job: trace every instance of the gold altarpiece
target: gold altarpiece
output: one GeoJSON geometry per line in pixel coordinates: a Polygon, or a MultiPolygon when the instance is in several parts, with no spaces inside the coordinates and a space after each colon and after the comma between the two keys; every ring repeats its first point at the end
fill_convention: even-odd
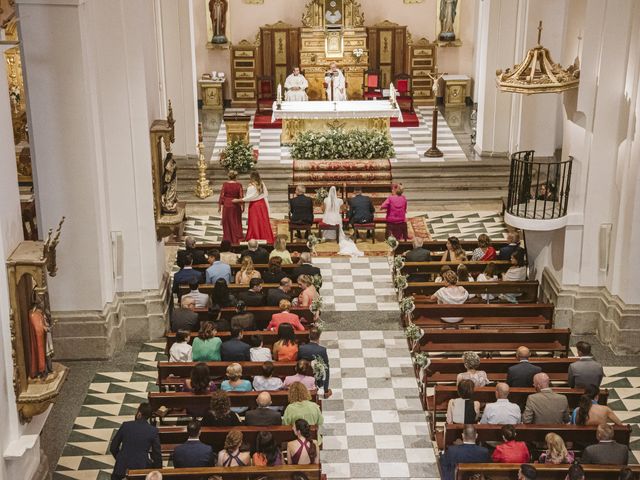
{"type": "Polygon", "coordinates": [[[57,272],[56,249],[60,236],[64,216],[55,233],[50,229],[46,241],[22,241],[11,254],[6,262],[9,288],[10,312],[11,351],[14,368],[14,378],[13,383],[17,406],[21,422],[28,422],[35,416],[44,412],[59,394],[68,375],[68,368],[51,360],[54,355],[51,350],[51,331],[53,324],[49,305],[48,276],[55,276],[57,272]],[[43,322],[39,329],[34,329],[35,322],[43,322]]]}
{"type": "Polygon", "coordinates": [[[364,16],[360,3],[355,0],[311,0],[306,6],[303,14],[300,38],[300,65],[309,83],[307,92],[310,100],[325,100],[324,76],[331,62],[335,61],[345,75],[347,86],[347,97],[351,100],[362,99],[362,86],[364,73],[368,67],[367,33],[364,24],[364,16]],[[353,54],[359,50],[361,55],[353,54]]]}

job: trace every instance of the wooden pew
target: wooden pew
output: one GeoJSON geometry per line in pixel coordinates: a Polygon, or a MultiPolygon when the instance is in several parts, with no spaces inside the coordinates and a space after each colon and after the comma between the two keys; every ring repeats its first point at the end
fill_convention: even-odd
{"type": "MultiPolygon", "coordinates": [[[[436,422],[438,414],[446,412],[449,400],[458,398],[457,387],[455,386],[436,385],[432,396],[427,395],[426,388],[422,399],[424,408],[428,410],[431,421],[432,433],[435,433],[436,422]]],[[[510,388],[509,399],[510,401],[519,405],[523,412],[528,395],[536,393],[535,388],[514,388],[510,388]]],[[[583,388],[572,389],[572,388],[561,387],[559,388],[552,388],[554,392],[566,395],[570,409],[577,407],[581,396],[585,393],[583,388]]],[[[495,387],[479,387],[474,389],[474,400],[479,401],[482,409],[486,403],[496,402],[495,387]]],[[[606,405],[608,400],[609,393],[607,389],[601,389],[598,399],[599,404],[606,405]]]]}
{"type": "MultiPolygon", "coordinates": [[[[450,266],[454,272],[462,262],[450,262],[430,261],[428,262],[405,262],[404,266],[400,269],[400,273],[404,275],[417,274],[424,274],[439,275],[442,266],[446,265],[450,266]]],[[[472,274],[478,274],[483,272],[489,262],[484,261],[466,261],[464,264],[472,274]]],[[[496,274],[505,272],[511,265],[510,261],[501,261],[498,260],[494,261],[496,274]]]]}
{"type": "Polygon", "coordinates": [[[532,351],[557,352],[562,356],[568,356],[570,343],[571,329],[516,329],[512,331],[483,329],[481,330],[428,330],[419,340],[419,350],[425,352],[463,352],[469,350],[492,353],[490,352],[516,351],[519,346],[526,345],[532,351]]]}
{"type": "MultiPolygon", "coordinates": [[[[271,348],[277,339],[277,332],[259,330],[257,331],[247,331],[243,332],[243,339],[246,343],[250,343],[250,337],[256,335],[262,335],[265,347],[271,348]]],[[[165,333],[166,341],[165,353],[167,354],[175,341],[176,334],[172,332],[165,333]]],[[[296,340],[300,343],[308,343],[309,339],[309,331],[304,331],[302,332],[295,332],[296,336],[296,340]]],[[[221,338],[223,342],[230,338],[230,332],[217,332],[216,336],[221,338]]],[[[198,332],[191,332],[189,342],[190,343],[198,336],[198,332]]]]}
{"type": "MultiPolygon", "coordinates": [[[[285,264],[281,265],[282,270],[288,275],[292,275],[292,271],[300,265],[295,264],[285,264]]],[[[268,264],[254,264],[254,268],[262,273],[267,272],[269,267],[268,264]]],[[[204,272],[211,265],[207,264],[197,264],[192,266],[195,269],[204,272]]],[[[230,266],[231,268],[232,274],[235,278],[235,274],[241,269],[241,264],[231,264],[230,266]]]]}
{"type": "MultiPolygon", "coordinates": [[[[292,480],[294,473],[302,473],[310,480],[321,480],[321,464],[315,464],[313,465],[288,465],[268,467],[257,467],[253,466],[241,467],[222,467],[188,468],[179,469],[165,468],[157,470],[162,474],[164,479],[181,480],[199,480],[212,477],[217,476],[225,480],[243,480],[263,478],[267,478],[270,480],[292,480]]],[[[127,479],[132,480],[144,480],[147,474],[154,470],[152,469],[142,469],[140,470],[129,470],[127,474],[127,479]]]]}
{"type": "MultiPolygon", "coordinates": [[[[432,253],[437,252],[443,253],[446,249],[446,240],[423,241],[423,247],[432,253]]],[[[413,249],[413,244],[409,241],[400,241],[398,246],[395,251],[396,256],[402,254],[413,249]]],[[[461,239],[460,242],[462,249],[470,253],[478,247],[477,240],[465,240],[461,239]]],[[[507,241],[501,238],[502,239],[492,239],[492,245],[497,251],[501,248],[508,245],[507,241]]]]}
{"type": "MultiPolygon", "coordinates": [[[[206,253],[211,250],[220,250],[220,243],[204,243],[197,243],[195,248],[203,251],[206,253]]],[[[300,253],[309,251],[308,247],[306,247],[306,244],[288,244],[287,248],[291,253],[296,252],[300,253]]],[[[234,253],[239,254],[248,249],[247,242],[242,242],[238,245],[232,245],[230,250],[234,253]]],[[[263,248],[269,253],[274,249],[273,245],[262,242],[259,246],[263,248]]]]}
{"type": "MultiPolygon", "coordinates": [[[[240,292],[246,291],[250,288],[248,284],[229,284],[229,289],[230,293],[237,297],[240,292]]],[[[211,296],[215,285],[205,283],[198,286],[198,290],[202,293],[207,294],[211,296]]],[[[267,291],[272,288],[278,288],[280,284],[274,284],[262,283],[262,293],[266,299],[267,291]]],[[[293,299],[301,293],[301,288],[294,284],[291,289],[290,294],[293,299]]],[[[179,294],[180,296],[188,294],[191,288],[187,285],[179,285],[179,294]]]]}
{"type": "MultiPolygon", "coordinates": [[[[456,480],[466,480],[472,475],[479,472],[492,480],[511,480],[515,479],[520,468],[520,464],[495,463],[489,463],[485,464],[458,464],[456,474],[456,480]]],[[[619,476],[620,470],[627,466],[611,465],[592,465],[584,464],[582,466],[585,472],[585,478],[589,480],[617,480],[619,476]]],[[[565,480],[570,464],[533,464],[537,471],[537,480],[565,480]]],[[[637,476],[640,472],[640,466],[636,465],[629,466],[637,476]]]]}
{"type": "Polygon", "coordinates": [[[492,328],[552,328],[552,320],[541,316],[503,317],[494,316],[480,317],[463,317],[463,320],[457,323],[449,323],[445,322],[439,317],[420,317],[412,322],[423,329],[448,329],[465,328],[469,329],[492,328]]]}
{"type": "MultiPolygon", "coordinates": [[[[280,313],[279,307],[268,307],[247,307],[246,312],[253,314],[258,328],[266,328],[272,318],[273,314],[280,313]]],[[[289,311],[299,316],[302,324],[305,325],[313,322],[314,318],[314,314],[307,308],[293,308],[289,311]]],[[[235,307],[225,307],[220,311],[221,319],[225,319],[229,320],[237,313],[235,307]]],[[[200,322],[207,321],[212,321],[212,319],[207,308],[196,308],[194,311],[198,313],[200,322]]]]}
{"type": "MultiPolygon", "coordinates": [[[[549,320],[553,320],[554,306],[550,304],[535,303],[531,304],[524,303],[514,304],[468,304],[456,305],[425,303],[416,302],[414,311],[410,314],[413,322],[418,322],[424,319],[439,319],[443,317],[463,317],[467,322],[478,317],[530,317],[541,316],[549,320]]],[[[405,327],[407,323],[407,315],[402,318],[405,327]]]]}
{"type": "MultiPolygon", "coordinates": [[[[458,374],[466,371],[462,358],[433,358],[423,378],[423,382],[428,386],[441,383],[454,383],[458,374]]],[[[542,371],[549,375],[552,382],[562,382],[566,383],[568,380],[568,369],[571,364],[579,359],[577,357],[567,358],[557,358],[542,357],[538,358],[530,358],[531,363],[542,367],[542,371]]],[[[482,359],[479,369],[485,371],[489,379],[493,382],[502,382],[506,381],[507,371],[509,367],[518,363],[518,359],[514,358],[492,358],[490,359],[482,359]]]]}
{"type": "MultiPolygon", "coordinates": [[[[157,362],[157,367],[158,373],[157,384],[163,392],[167,386],[176,385],[182,385],[184,379],[189,378],[193,367],[199,362],[157,362]]],[[[283,378],[287,376],[295,374],[295,370],[296,362],[273,362],[274,368],[273,376],[283,378]]],[[[227,366],[234,362],[207,362],[212,380],[225,378],[227,366]]],[[[242,366],[243,376],[250,377],[261,375],[264,362],[237,362],[242,366]]]]}
{"type": "MultiPolygon", "coordinates": [[[[232,430],[240,430],[243,434],[243,443],[253,448],[255,444],[257,434],[262,431],[267,431],[271,433],[277,446],[296,439],[291,427],[287,425],[279,426],[247,426],[243,425],[234,427],[202,427],[200,434],[200,441],[213,447],[214,451],[217,452],[223,449],[226,436],[232,430]]],[[[163,454],[171,454],[176,446],[186,442],[188,438],[188,434],[185,426],[168,426],[159,428],[159,434],[163,454]]],[[[317,439],[317,426],[311,426],[312,439],[317,439]]]]}
{"type": "MultiPolygon", "coordinates": [[[[517,293],[522,295],[518,296],[518,301],[530,303],[536,303],[538,296],[539,282],[536,280],[532,281],[507,281],[485,282],[459,282],[458,285],[463,286],[470,294],[474,294],[478,297],[482,294],[489,294],[496,295],[509,293],[513,294],[517,293]]],[[[439,282],[409,282],[408,287],[403,291],[403,296],[414,296],[418,302],[434,294],[439,289],[445,285],[439,282]]]]}
{"type": "MultiPolygon", "coordinates": [[[[148,401],[155,415],[160,407],[164,406],[175,413],[168,416],[181,416],[186,415],[187,408],[194,411],[204,412],[209,408],[210,402],[211,394],[196,394],[189,392],[150,392],[148,395],[148,401]]],[[[251,409],[256,407],[256,399],[260,392],[254,391],[249,392],[228,392],[232,407],[245,407],[251,409]]],[[[284,407],[288,406],[288,392],[284,390],[270,392],[273,406],[284,407]]],[[[310,391],[312,401],[318,402],[317,391],[310,391]]]]}
{"type": "MultiPolygon", "coordinates": [[[[558,424],[545,425],[541,424],[517,424],[516,428],[518,441],[544,443],[544,438],[547,433],[552,432],[557,433],[567,443],[593,444],[597,443],[596,432],[597,426],[585,426],[558,424]]],[[[500,432],[502,425],[475,424],[479,444],[485,444],[489,442],[503,442],[500,432]]],[[[443,449],[445,449],[454,444],[456,440],[461,438],[464,425],[458,424],[446,424],[445,428],[443,449]]],[[[614,425],[614,440],[621,444],[630,445],[631,425],[614,425]]]]}

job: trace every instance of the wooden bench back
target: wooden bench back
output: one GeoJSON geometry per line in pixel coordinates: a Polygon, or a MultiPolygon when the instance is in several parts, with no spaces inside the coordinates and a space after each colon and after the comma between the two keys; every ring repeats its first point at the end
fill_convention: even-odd
{"type": "MultiPolygon", "coordinates": [[[[286,274],[291,275],[293,270],[300,265],[294,264],[284,264],[280,266],[286,274]]],[[[254,268],[262,273],[268,271],[269,265],[267,264],[254,264],[254,268]]],[[[204,271],[211,266],[208,264],[197,264],[192,266],[193,268],[200,271],[204,271]]],[[[241,269],[241,264],[232,264],[230,265],[233,276],[241,269]]]]}
{"type": "MultiPolygon", "coordinates": [[[[195,248],[204,251],[205,253],[211,250],[216,250],[220,251],[222,246],[218,243],[201,242],[203,243],[197,243],[195,248]]],[[[288,244],[287,248],[291,253],[296,252],[300,253],[309,251],[309,250],[305,243],[298,243],[296,244],[288,244]]],[[[238,245],[232,245],[230,250],[234,253],[239,254],[248,249],[247,242],[243,242],[238,245]]],[[[264,248],[269,254],[274,248],[273,244],[268,244],[264,243],[260,243],[260,247],[264,248]]]]}
{"type": "MultiPolygon", "coordinates": [[[[192,370],[198,362],[157,362],[158,378],[157,385],[162,386],[182,383],[183,379],[189,378],[192,370]]],[[[243,376],[250,377],[262,374],[264,362],[207,362],[212,380],[226,377],[226,368],[232,363],[239,363],[242,367],[243,376]]],[[[273,374],[276,377],[284,377],[296,374],[295,371],[296,362],[273,362],[274,367],[273,374]]]]}
{"type": "MultiPolygon", "coordinates": [[[[214,451],[218,452],[224,448],[225,439],[228,433],[232,430],[240,430],[243,434],[243,443],[251,448],[255,447],[257,434],[262,431],[267,431],[272,433],[276,445],[280,445],[287,442],[294,440],[296,437],[291,427],[287,425],[279,426],[247,426],[243,425],[234,427],[202,427],[200,434],[200,441],[212,446],[214,451]]],[[[175,427],[159,427],[159,435],[163,453],[171,453],[175,448],[175,446],[186,442],[189,437],[185,426],[177,426],[175,427]]],[[[312,439],[317,439],[317,426],[311,426],[312,439]]]]}
{"type": "Polygon", "coordinates": [[[553,319],[554,308],[553,304],[535,303],[503,304],[469,304],[457,305],[435,304],[424,304],[416,303],[415,309],[412,313],[413,318],[417,320],[421,317],[436,318],[456,316],[467,317],[517,317],[542,316],[548,319],[553,319]]]}
{"type": "Polygon", "coordinates": [[[570,329],[516,329],[512,331],[483,329],[479,330],[428,330],[419,341],[420,350],[426,352],[463,352],[468,350],[488,352],[516,351],[518,347],[525,345],[529,347],[532,352],[541,351],[558,352],[565,356],[569,353],[570,337],[571,333],[570,329]]]}
{"type": "MultiPolygon", "coordinates": [[[[244,331],[242,340],[249,344],[251,336],[258,335],[262,336],[265,347],[271,348],[277,340],[277,332],[273,331],[267,331],[259,330],[257,331],[244,331]]],[[[297,342],[301,344],[304,343],[308,343],[309,339],[309,331],[304,331],[302,332],[295,332],[297,342]]],[[[170,348],[175,342],[176,334],[172,332],[165,333],[166,341],[166,352],[168,353],[170,348]]],[[[230,339],[230,332],[217,332],[216,336],[220,338],[223,342],[230,339]]],[[[194,338],[198,337],[198,332],[191,332],[189,342],[192,343],[194,338]]]]}
{"type": "Polygon", "coordinates": [[[460,329],[503,328],[507,329],[522,328],[551,328],[553,323],[551,319],[540,316],[506,317],[496,317],[489,316],[485,317],[464,317],[460,322],[452,324],[444,322],[440,317],[435,318],[419,317],[412,322],[423,329],[460,329]]]}
{"type": "MultiPolygon", "coordinates": [[[[456,480],[466,480],[475,473],[480,473],[493,480],[511,480],[515,479],[520,468],[520,464],[495,463],[490,463],[486,464],[457,464],[456,480]]],[[[589,480],[617,480],[621,469],[627,467],[616,465],[582,465],[585,472],[585,478],[589,480]]],[[[565,480],[570,464],[537,464],[531,465],[537,469],[537,480],[565,480]]],[[[636,474],[640,473],[640,466],[636,465],[629,466],[636,474]]]]}
{"type": "MultiPolygon", "coordinates": [[[[280,313],[279,307],[266,306],[264,307],[246,307],[246,313],[253,313],[258,328],[263,325],[266,329],[274,314],[280,313]]],[[[293,313],[299,316],[302,324],[312,323],[314,319],[314,314],[307,308],[291,308],[289,313],[293,313]]],[[[220,318],[223,319],[229,320],[237,314],[235,307],[225,307],[220,312],[220,318]]],[[[196,308],[194,311],[198,313],[200,322],[207,321],[211,321],[212,317],[207,308],[196,308]]]]}
{"type": "MultiPolygon", "coordinates": [[[[539,281],[535,280],[533,281],[507,281],[485,282],[459,282],[458,285],[463,286],[469,293],[474,295],[489,294],[495,295],[508,293],[513,294],[520,294],[518,301],[535,303],[538,297],[539,281]]],[[[445,285],[439,282],[410,282],[402,294],[405,296],[430,296],[445,285]]]]}
{"type": "MultiPolygon", "coordinates": [[[[442,382],[455,382],[458,374],[466,371],[462,358],[433,358],[427,372],[423,380],[426,384],[430,385],[442,382]]],[[[575,357],[571,358],[557,358],[542,357],[538,358],[530,358],[530,363],[540,366],[545,373],[548,374],[551,380],[557,382],[566,382],[568,375],[568,369],[571,364],[579,359],[575,357]]],[[[506,381],[507,371],[509,367],[518,363],[518,359],[514,358],[492,358],[490,359],[482,359],[479,369],[485,371],[490,380],[494,382],[501,381],[506,381]]]]}
{"type": "MultiPolygon", "coordinates": [[[[585,426],[557,424],[547,425],[520,424],[515,426],[517,433],[517,441],[544,443],[546,434],[550,432],[556,433],[564,439],[565,443],[569,442],[585,444],[597,444],[596,432],[597,426],[585,426]]],[[[498,425],[479,424],[475,425],[479,444],[503,441],[500,431],[502,426],[498,425]]],[[[453,444],[456,440],[461,438],[464,425],[456,424],[445,424],[444,445],[445,449],[453,444]]],[[[630,441],[631,427],[627,425],[614,425],[614,440],[620,444],[629,445],[630,441]]]]}
{"type": "MultiPolygon", "coordinates": [[[[438,275],[440,272],[443,265],[449,265],[454,272],[461,263],[462,262],[451,262],[430,261],[426,262],[405,262],[405,265],[399,270],[403,275],[416,274],[416,273],[438,275]]],[[[483,261],[467,261],[463,263],[472,274],[478,274],[483,272],[489,262],[483,261]]],[[[496,274],[506,272],[511,265],[510,261],[492,261],[495,265],[495,270],[496,274]]]]}
{"type": "MultiPolygon", "coordinates": [[[[222,467],[188,468],[179,469],[165,468],[157,470],[162,474],[163,479],[198,480],[217,476],[225,480],[239,480],[256,479],[264,477],[270,480],[292,480],[294,474],[299,473],[303,474],[310,480],[321,480],[321,467],[319,463],[312,465],[288,465],[268,467],[260,467],[250,466],[238,468],[239,467],[222,467]]],[[[153,471],[152,469],[143,469],[141,470],[129,470],[127,474],[127,479],[132,480],[144,480],[147,474],[153,471]]]]}
{"type": "MultiPolygon", "coordinates": [[[[249,284],[229,284],[229,289],[230,293],[237,297],[238,293],[247,291],[249,288],[249,284]]],[[[211,296],[215,285],[209,284],[200,284],[198,288],[200,292],[211,296]]],[[[279,284],[262,283],[262,295],[266,298],[269,289],[278,288],[279,284]]],[[[298,285],[293,285],[289,294],[293,298],[298,296],[302,290],[298,285]]],[[[180,296],[188,294],[191,288],[187,285],[179,285],[179,292],[180,296]]]]}
{"type": "MultiPolygon", "coordinates": [[[[423,241],[423,247],[431,252],[439,252],[443,253],[446,249],[446,240],[423,241]]],[[[461,239],[460,242],[461,248],[467,252],[471,252],[477,248],[478,246],[477,240],[465,240],[461,239]]],[[[395,251],[395,255],[399,255],[413,249],[413,244],[409,241],[400,241],[398,246],[395,251]]],[[[507,241],[503,239],[492,239],[491,245],[497,250],[508,245],[507,241]]]]}

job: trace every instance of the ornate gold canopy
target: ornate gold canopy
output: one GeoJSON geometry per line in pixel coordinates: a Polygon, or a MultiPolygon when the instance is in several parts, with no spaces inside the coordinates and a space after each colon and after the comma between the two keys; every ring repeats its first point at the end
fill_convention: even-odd
{"type": "Polygon", "coordinates": [[[553,62],[548,49],[544,48],[540,43],[542,28],[542,21],[538,28],[538,41],[536,46],[528,51],[526,57],[520,64],[514,65],[512,69],[508,68],[504,71],[500,70],[496,72],[498,89],[508,92],[527,94],[552,93],[558,93],[578,87],[580,70],[577,62],[565,69],[559,64],[553,62]]]}

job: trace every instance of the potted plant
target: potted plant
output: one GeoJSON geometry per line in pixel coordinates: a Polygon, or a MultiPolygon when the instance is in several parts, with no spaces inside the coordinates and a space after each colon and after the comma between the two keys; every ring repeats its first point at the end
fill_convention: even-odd
{"type": "Polygon", "coordinates": [[[234,140],[228,144],[220,155],[220,165],[228,171],[233,170],[241,174],[251,171],[255,167],[256,156],[252,145],[247,144],[240,140],[234,140]]]}

